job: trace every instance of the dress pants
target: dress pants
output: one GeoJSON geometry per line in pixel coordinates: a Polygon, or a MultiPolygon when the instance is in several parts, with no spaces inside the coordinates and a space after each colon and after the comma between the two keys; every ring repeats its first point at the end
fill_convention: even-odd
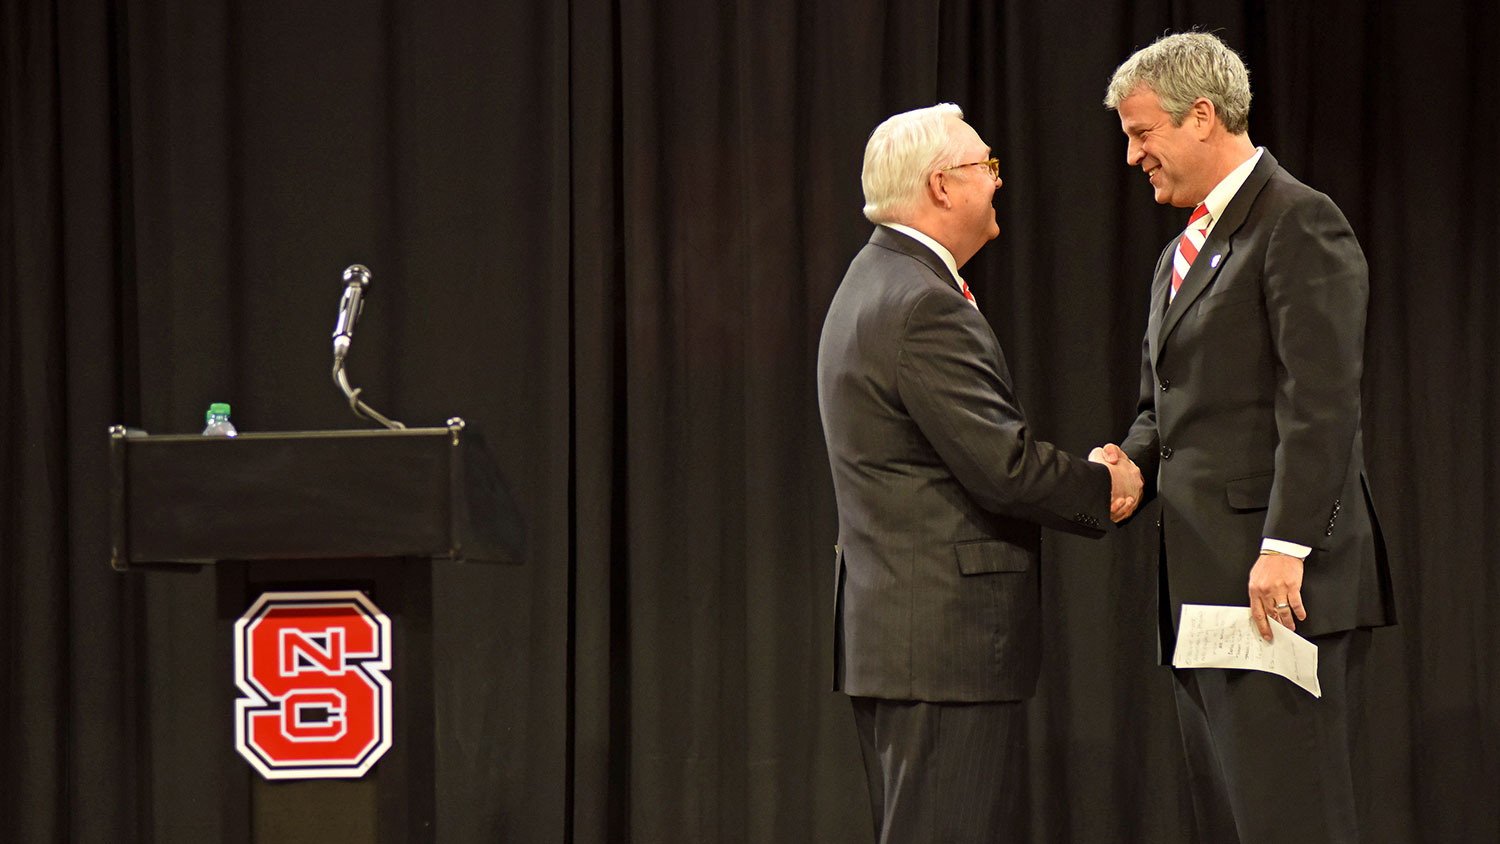
{"type": "Polygon", "coordinates": [[[853,697],[852,701],[867,777],[877,844],[1012,844],[1026,840],[1027,793],[1022,771],[1026,753],[1025,707],[1021,701],[965,704],[932,703],[853,697]]]}
{"type": "Polygon", "coordinates": [[[1352,630],[1311,638],[1318,647],[1318,676],[1323,697],[1317,698],[1284,678],[1264,672],[1221,669],[1173,669],[1176,705],[1183,742],[1200,844],[1265,844],[1276,841],[1296,841],[1300,844],[1355,844],[1359,841],[1354,781],[1356,767],[1350,751],[1358,734],[1361,674],[1371,635],[1369,630],[1352,630]]]}

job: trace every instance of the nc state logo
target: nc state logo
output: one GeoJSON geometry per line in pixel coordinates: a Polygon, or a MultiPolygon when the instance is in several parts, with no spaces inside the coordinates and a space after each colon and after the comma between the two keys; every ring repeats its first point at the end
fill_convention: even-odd
{"type": "Polygon", "coordinates": [[[391,684],[385,672],[391,667],[390,622],[361,591],[265,592],[235,624],[235,681],[243,696],[236,701],[236,749],[266,779],[361,778],[392,745],[391,684]]]}

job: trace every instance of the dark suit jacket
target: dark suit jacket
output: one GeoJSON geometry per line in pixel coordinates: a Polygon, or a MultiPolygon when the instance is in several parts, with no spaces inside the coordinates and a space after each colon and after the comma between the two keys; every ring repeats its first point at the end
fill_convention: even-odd
{"type": "Polygon", "coordinates": [[[986,319],[964,299],[948,269],[929,248],[895,230],[878,226],[845,275],[827,313],[819,350],[818,391],[839,513],[835,611],[836,687],[853,696],[938,702],[994,701],[1027,698],[1035,688],[1040,642],[1038,562],[1041,524],[1097,535],[1107,523],[1110,487],[1108,470],[1034,439],[1016,399],[1002,352],[986,319]]]}
{"type": "Polygon", "coordinates": [[[1296,630],[1307,636],[1394,623],[1389,569],[1363,467],[1360,393],[1368,287],[1366,260],[1346,219],[1329,198],[1292,178],[1267,150],[1219,219],[1169,307],[1166,303],[1176,236],[1160,256],[1152,288],[1152,306],[1143,347],[1140,413],[1122,447],[1154,483],[1162,505],[1160,525],[1166,571],[1163,635],[1164,657],[1169,658],[1182,603],[1246,605],[1248,576],[1264,536],[1313,547],[1306,561],[1302,597],[1309,617],[1296,630]]]}

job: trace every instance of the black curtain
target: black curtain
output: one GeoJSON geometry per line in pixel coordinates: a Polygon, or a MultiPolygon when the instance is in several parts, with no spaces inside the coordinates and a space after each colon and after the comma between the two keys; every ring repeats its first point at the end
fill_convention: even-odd
{"type": "MultiPolygon", "coordinates": [[[[1220,33],[1248,59],[1255,93],[1250,136],[1344,208],[1371,261],[1365,424],[1373,484],[1394,563],[1401,626],[1377,633],[1367,676],[1364,828],[1371,843],[1500,840],[1493,785],[1500,777],[1499,595],[1500,395],[1482,383],[1500,361],[1491,339],[1500,314],[1500,124],[1489,98],[1500,79],[1500,13],[1489,0],[1366,3],[827,0],[310,3],[18,0],[0,5],[0,830],[15,842],[217,842],[229,813],[217,765],[232,722],[205,690],[230,675],[214,647],[215,572],[117,574],[108,568],[106,426],[121,422],[159,433],[196,431],[208,402],[229,400],[241,431],[359,427],[326,375],[341,268],[364,262],[375,276],[349,368],[366,401],[411,425],[462,416],[483,429],[523,510],[527,551],[519,568],[437,563],[433,578],[439,841],[867,842],[870,824],[847,701],[829,690],[834,511],[813,386],[817,331],[845,265],[867,236],[857,175],[865,137],[885,115],[938,101],[957,101],[1002,160],[1001,234],[964,272],[1006,349],[1034,428],[1077,452],[1122,435],[1131,414],[1151,266],[1182,214],[1155,206],[1101,97],[1112,67],[1163,31],[1197,25],[1220,33]]],[[[1044,680],[1030,711],[1032,841],[1178,842],[1191,835],[1167,672],[1155,664],[1150,512],[1101,542],[1047,536],[1044,680]]]]}

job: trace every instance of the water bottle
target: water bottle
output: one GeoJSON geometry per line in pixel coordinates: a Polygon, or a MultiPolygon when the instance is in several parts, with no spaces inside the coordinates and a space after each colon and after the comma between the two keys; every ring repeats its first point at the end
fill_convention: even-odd
{"type": "Polygon", "coordinates": [[[233,437],[238,433],[229,418],[231,408],[228,403],[212,403],[206,414],[206,426],[202,433],[207,436],[220,436],[233,437]]]}

